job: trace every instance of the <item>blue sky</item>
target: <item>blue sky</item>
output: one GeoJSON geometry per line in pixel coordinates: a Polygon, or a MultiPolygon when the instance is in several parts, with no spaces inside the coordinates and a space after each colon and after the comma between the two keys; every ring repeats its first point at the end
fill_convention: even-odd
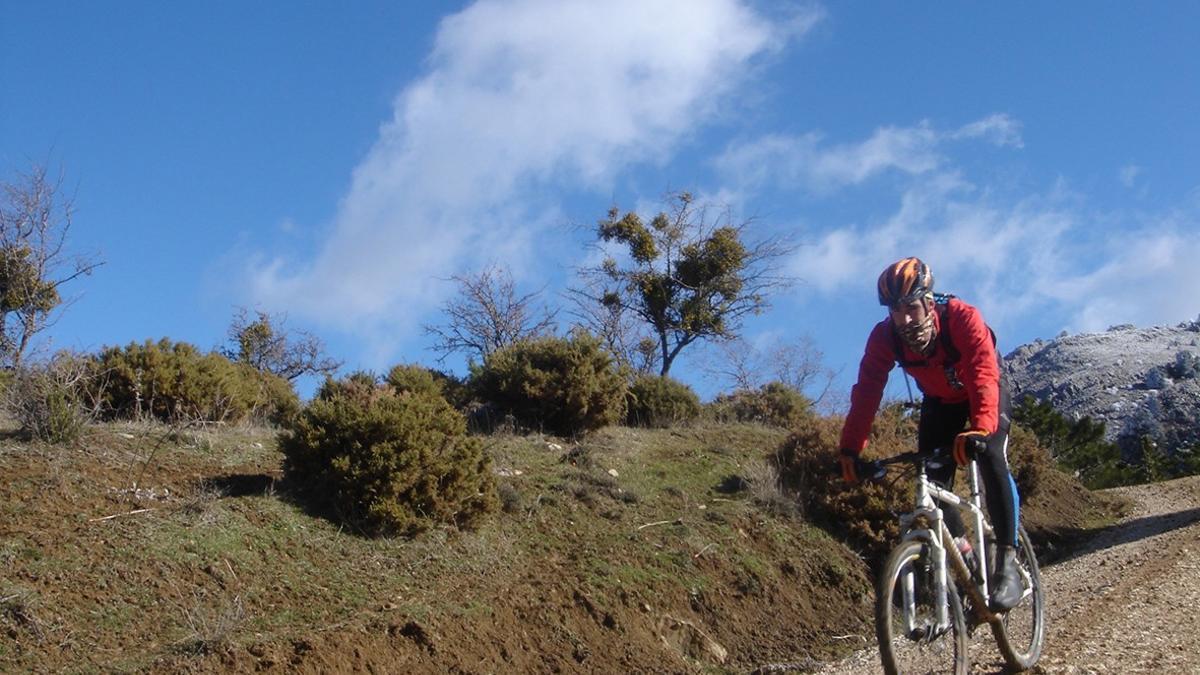
{"type": "MultiPolygon", "coordinates": [[[[982,308],[1006,352],[1030,340],[1124,323],[1154,325],[1195,319],[1200,311],[1200,54],[1200,5],[1188,2],[967,4],[840,2],[486,0],[472,3],[0,2],[0,170],[6,178],[38,161],[61,169],[76,203],[72,248],[101,254],[106,265],[71,289],[77,298],[48,333],[54,346],[87,350],[166,336],[208,348],[220,345],[237,306],[287,313],[289,326],[314,332],[352,368],[384,369],[401,361],[435,362],[420,325],[439,321],[438,307],[454,289],[445,278],[496,263],[512,267],[520,285],[556,297],[587,259],[591,225],[611,206],[653,212],[668,189],[688,189],[755,222],[761,235],[789,235],[799,246],[786,266],[800,281],[744,330],[753,344],[810,335],[848,388],[869,328],[883,316],[873,297],[874,280],[885,263],[912,254],[931,263],[939,286],[982,308]]],[[[689,347],[673,372],[709,396],[721,387],[698,372],[715,354],[689,347]]]]}

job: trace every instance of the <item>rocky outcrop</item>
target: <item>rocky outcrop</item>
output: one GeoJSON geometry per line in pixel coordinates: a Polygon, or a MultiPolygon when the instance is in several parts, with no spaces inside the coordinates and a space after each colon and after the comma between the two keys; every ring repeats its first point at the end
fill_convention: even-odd
{"type": "Polygon", "coordinates": [[[1106,438],[1128,448],[1147,434],[1168,452],[1200,444],[1200,320],[1171,327],[1164,326],[1140,329],[1130,325],[1115,326],[1099,334],[1060,335],[1057,339],[1026,344],[1006,356],[1003,364],[1013,386],[1014,402],[1027,393],[1052,404],[1058,411],[1075,420],[1085,416],[1106,423],[1106,438]]]}

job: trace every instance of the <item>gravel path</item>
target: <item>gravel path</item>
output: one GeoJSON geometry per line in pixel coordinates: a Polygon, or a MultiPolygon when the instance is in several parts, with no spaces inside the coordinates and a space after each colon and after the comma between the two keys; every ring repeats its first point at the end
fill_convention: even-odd
{"type": "MultiPolygon", "coordinates": [[[[1048,608],[1048,634],[1041,661],[1034,672],[1051,674],[1134,673],[1200,673],[1200,475],[1167,482],[1114,490],[1134,501],[1130,514],[1120,523],[1100,533],[1073,556],[1041,570],[1048,608]]],[[[975,673],[1005,673],[989,630],[976,630],[970,648],[975,673]]],[[[874,645],[838,663],[821,668],[820,672],[851,674],[881,672],[874,645]]]]}

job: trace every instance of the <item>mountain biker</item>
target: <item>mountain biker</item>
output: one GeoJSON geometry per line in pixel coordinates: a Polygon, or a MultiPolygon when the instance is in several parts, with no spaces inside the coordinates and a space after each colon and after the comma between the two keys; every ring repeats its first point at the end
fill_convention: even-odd
{"type": "MultiPolygon", "coordinates": [[[[1022,588],[1015,560],[1019,499],[1006,457],[1011,405],[1007,383],[1003,380],[994,336],[976,308],[952,296],[934,293],[930,268],[918,258],[909,257],[887,266],[878,279],[879,303],[888,308],[888,318],[878,323],[869,335],[840,440],[840,461],[844,481],[856,484],[862,463],[859,457],[864,448],[890,372],[897,363],[915,380],[923,395],[918,434],[918,448],[922,451],[952,447],[956,465],[964,465],[976,457],[986,492],[987,509],[993,521],[998,545],[996,572],[990,580],[992,612],[1010,609],[1020,600],[1022,588]]],[[[930,479],[952,488],[956,466],[950,463],[929,470],[930,479]]],[[[944,511],[946,525],[955,537],[962,537],[966,530],[957,508],[944,511]]]]}

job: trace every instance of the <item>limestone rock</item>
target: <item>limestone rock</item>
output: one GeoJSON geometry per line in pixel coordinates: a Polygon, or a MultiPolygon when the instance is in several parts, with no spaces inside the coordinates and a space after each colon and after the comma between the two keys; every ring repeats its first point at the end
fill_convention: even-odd
{"type": "Polygon", "coordinates": [[[1039,340],[1016,349],[1004,357],[1004,368],[1013,386],[1014,403],[1026,394],[1050,403],[1071,420],[1086,416],[1106,423],[1106,438],[1129,448],[1143,435],[1149,435],[1169,452],[1200,444],[1200,348],[1194,334],[1200,330],[1200,321],[1171,326],[1137,328],[1125,323],[1098,334],[1062,335],[1050,341],[1039,340]]]}

